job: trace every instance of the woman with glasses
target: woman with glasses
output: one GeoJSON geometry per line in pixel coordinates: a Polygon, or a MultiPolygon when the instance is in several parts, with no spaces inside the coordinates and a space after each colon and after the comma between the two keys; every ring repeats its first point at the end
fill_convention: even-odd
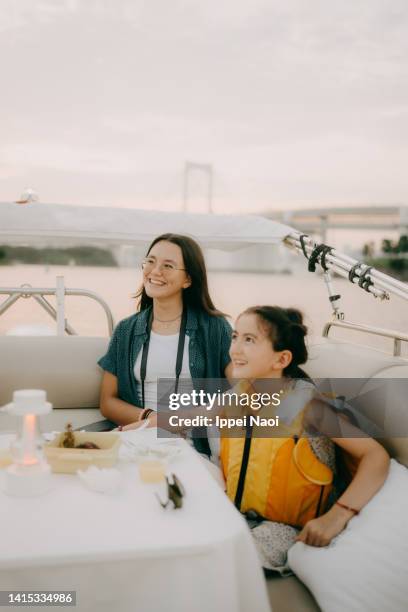
{"type": "MultiPolygon", "coordinates": [[[[184,384],[202,378],[223,378],[229,374],[230,365],[229,351],[231,338],[231,327],[221,312],[216,309],[209,294],[204,257],[198,244],[189,237],[170,233],[157,237],[152,243],[142,264],[143,274],[143,284],[137,296],[139,300],[139,312],[121,321],[116,328],[107,352],[98,362],[104,371],[100,400],[100,410],[105,417],[122,428],[130,424],[134,427],[147,418],[152,426],[156,424],[157,396],[157,378],[172,378],[177,386],[180,378],[184,384]]],[[[204,431],[195,432],[195,445],[198,450],[210,454],[204,431]]]]}

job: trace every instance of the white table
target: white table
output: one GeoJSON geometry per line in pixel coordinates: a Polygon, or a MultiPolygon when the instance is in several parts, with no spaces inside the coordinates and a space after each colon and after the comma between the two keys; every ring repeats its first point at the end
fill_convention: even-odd
{"type": "MultiPolygon", "coordinates": [[[[245,522],[207,471],[200,457],[184,441],[180,441],[183,450],[170,466],[184,484],[187,492],[182,510],[162,509],[153,493],[158,485],[146,485],[140,481],[136,464],[119,464],[126,485],[121,492],[113,496],[96,493],[87,489],[77,476],[54,474],[55,488],[44,497],[19,499],[4,495],[4,475],[0,469],[0,590],[77,590],[77,610],[101,612],[269,612],[270,608],[263,576],[251,536],[245,522]]],[[[153,429],[133,434],[144,443],[152,441],[156,434],[153,429]]],[[[51,608],[35,607],[39,611],[51,608]]]]}

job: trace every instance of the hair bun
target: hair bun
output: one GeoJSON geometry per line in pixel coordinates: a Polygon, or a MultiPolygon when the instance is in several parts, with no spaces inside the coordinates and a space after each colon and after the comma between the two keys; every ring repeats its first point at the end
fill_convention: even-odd
{"type": "Polygon", "coordinates": [[[292,332],[299,333],[304,337],[307,333],[307,327],[303,323],[303,317],[302,313],[298,310],[294,308],[285,309],[287,315],[292,324],[291,329],[292,332]]]}
{"type": "Polygon", "coordinates": [[[307,332],[307,327],[301,324],[293,323],[290,329],[293,334],[293,332],[301,334],[302,337],[306,336],[307,332]]]}
{"type": "Polygon", "coordinates": [[[287,315],[291,322],[296,324],[299,325],[303,325],[303,317],[302,313],[298,310],[294,308],[288,308],[286,309],[285,310],[287,315]]]}

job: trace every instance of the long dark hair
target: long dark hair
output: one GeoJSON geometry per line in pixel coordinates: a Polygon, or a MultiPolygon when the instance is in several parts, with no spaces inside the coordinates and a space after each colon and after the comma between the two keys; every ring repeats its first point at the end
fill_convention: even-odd
{"type": "Polygon", "coordinates": [[[289,350],[292,354],[292,359],[290,363],[282,372],[285,377],[310,379],[306,372],[298,366],[308,361],[308,353],[305,341],[305,337],[307,333],[307,328],[303,323],[303,315],[299,310],[292,308],[283,308],[276,306],[256,306],[246,309],[243,314],[254,314],[260,318],[267,328],[268,336],[272,344],[275,351],[289,350]]]}
{"type": "MultiPolygon", "coordinates": [[[[191,238],[187,236],[171,233],[167,233],[159,236],[153,240],[147,251],[147,257],[151,250],[157,242],[166,241],[178,245],[181,249],[185,269],[191,280],[191,285],[183,290],[183,304],[198,310],[203,310],[209,314],[215,316],[226,316],[215,307],[210,297],[208,288],[207,273],[203,253],[199,245],[191,238]]],[[[139,298],[138,309],[140,311],[144,310],[152,305],[153,299],[148,296],[143,285],[134,297],[139,298]]]]}

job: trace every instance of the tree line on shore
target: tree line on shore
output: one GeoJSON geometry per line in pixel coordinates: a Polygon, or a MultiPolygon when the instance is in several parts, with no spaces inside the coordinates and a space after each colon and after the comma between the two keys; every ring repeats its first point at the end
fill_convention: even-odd
{"type": "Polygon", "coordinates": [[[80,246],[68,248],[40,248],[21,246],[0,245],[0,265],[21,264],[62,265],[97,266],[117,267],[118,263],[113,255],[110,251],[98,247],[80,246]]]}
{"type": "Polygon", "coordinates": [[[375,249],[373,241],[364,244],[362,251],[366,263],[376,267],[394,275],[403,280],[408,279],[408,235],[401,235],[398,240],[391,240],[387,238],[383,238],[381,245],[381,255],[375,255],[375,249]]]}

